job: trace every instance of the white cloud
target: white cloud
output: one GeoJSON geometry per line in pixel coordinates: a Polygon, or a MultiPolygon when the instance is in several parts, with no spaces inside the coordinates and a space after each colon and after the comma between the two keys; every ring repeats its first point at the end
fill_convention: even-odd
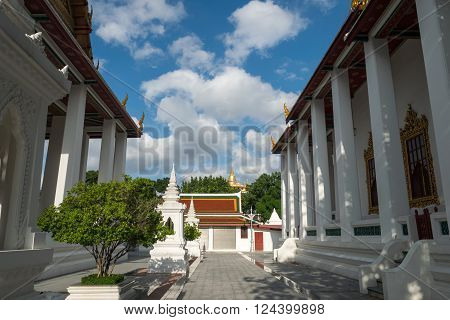
{"type": "Polygon", "coordinates": [[[214,63],[214,53],[203,50],[203,44],[201,40],[195,35],[189,35],[176,40],[170,45],[169,50],[172,55],[176,57],[176,62],[180,67],[194,70],[207,71],[212,70],[214,63]]]}
{"type": "MultiPolygon", "coordinates": [[[[122,0],[96,0],[92,2],[94,13],[94,23],[96,26],[95,34],[108,43],[117,44],[127,47],[133,55],[140,57],[145,56],[142,52],[143,48],[137,45],[138,40],[143,40],[152,35],[163,35],[167,24],[178,22],[185,16],[185,11],[182,2],[171,4],[164,0],[130,0],[126,1],[122,0]],[[134,50],[142,50],[135,54],[134,50]]],[[[151,45],[147,44],[147,53],[151,45]]]]}
{"type": "Polygon", "coordinates": [[[225,34],[224,41],[226,47],[225,56],[228,63],[238,64],[243,62],[253,50],[263,51],[267,49],[275,46],[280,42],[287,39],[295,37],[298,33],[306,28],[308,24],[308,20],[295,13],[281,7],[269,0],[265,2],[254,0],[233,12],[228,21],[234,24],[235,30],[231,33],[225,34]]]}
{"type": "Polygon", "coordinates": [[[241,68],[233,67],[226,67],[212,77],[208,78],[189,70],[178,70],[167,73],[154,80],[144,82],[141,87],[146,97],[151,100],[165,96],[175,95],[191,101],[196,110],[206,114],[216,119],[221,119],[222,123],[243,123],[247,117],[262,123],[270,121],[282,114],[282,106],[284,102],[291,104],[296,100],[296,94],[284,92],[274,88],[259,77],[251,75],[241,68]]]}
{"type": "Polygon", "coordinates": [[[153,47],[150,43],[146,42],[143,46],[132,51],[132,55],[135,60],[143,60],[148,58],[154,55],[161,55],[164,53],[161,49],[153,47]]]}
{"type": "Polygon", "coordinates": [[[285,127],[282,109],[283,101],[292,104],[295,100],[296,94],[275,89],[259,77],[252,75],[237,67],[226,67],[211,75],[206,75],[185,69],[169,72],[156,79],[142,83],[141,88],[146,98],[151,100],[158,105],[155,121],[168,125],[168,135],[149,134],[150,127],[141,139],[130,143],[127,153],[127,172],[140,175],[159,176],[164,175],[174,160],[181,176],[202,175],[226,175],[232,164],[242,181],[251,180],[265,172],[271,172],[279,169],[278,157],[271,155],[271,134],[276,140],[285,127]]]}
{"type": "Polygon", "coordinates": [[[319,7],[321,10],[326,11],[327,11],[335,7],[337,3],[337,0],[306,0],[309,2],[314,5],[319,7]]]}

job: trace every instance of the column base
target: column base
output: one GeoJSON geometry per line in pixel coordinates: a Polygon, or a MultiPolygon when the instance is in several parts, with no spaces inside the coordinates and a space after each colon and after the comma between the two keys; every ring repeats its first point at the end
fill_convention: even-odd
{"type": "Polygon", "coordinates": [[[186,244],[186,248],[188,252],[189,257],[200,257],[201,255],[200,245],[199,241],[195,240],[193,241],[188,241],[186,244]]]}
{"type": "Polygon", "coordinates": [[[148,266],[148,273],[181,273],[185,274],[188,273],[188,253],[186,249],[184,249],[184,244],[180,243],[158,243],[154,245],[154,248],[150,252],[150,258],[148,266]]]}

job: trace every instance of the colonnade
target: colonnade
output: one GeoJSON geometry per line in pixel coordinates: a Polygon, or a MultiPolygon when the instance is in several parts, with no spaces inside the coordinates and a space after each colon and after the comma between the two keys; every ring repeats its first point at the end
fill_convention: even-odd
{"type": "MultiPolygon", "coordinates": [[[[307,106],[310,110],[310,123],[299,119],[295,125],[291,125],[290,130],[294,130],[281,153],[282,183],[282,205],[283,237],[312,238],[322,241],[326,239],[326,230],[332,228],[340,228],[340,241],[351,241],[354,237],[354,224],[362,219],[360,200],[361,196],[358,183],[357,156],[355,152],[355,139],[348,70],[334,68],[330,71],[333,109],[333,126],[336,187],[332,188],[330,181],[329,160],[327,146],[327,130],[324,99],[314,96],[307,106]],[[332,189],[335,193],[337,220],[332,220],[332,189]],[[313,142],[310,147],[310,134],[313,142]]],[[[399,130],[399,125],[388,41],[369,36],[364,46],[370,116],[370,129],[372,133],[379,205],[379,223],[381,231],[381,242],[385,243],[396,238],[402,232],[398,217],[409,214],[410,210],[399,130]]],[[[449,31],[450,6],[441,6],[439,0],[422,1],[417,0],[416,3],[432,113],[434,134],[436,138],[440,177],[443,187],[443,196],[446,206],[447,221],[450,221],[450,150],[447,146],[450,139],[449,125],[450,121],[450,46],[449,31]]]]}

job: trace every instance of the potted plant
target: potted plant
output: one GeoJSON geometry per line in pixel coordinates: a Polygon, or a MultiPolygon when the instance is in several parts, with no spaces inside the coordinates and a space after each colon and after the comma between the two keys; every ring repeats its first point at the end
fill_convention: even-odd
{"type": "Polygon", "coordinates": [[[163,223],[161,213],[156,211],[156,206],[160,203],[160,199],[155,195],[153,181],[146,179],[134,179],[128,178],[123,182],[113,182],[97,184],[78,184],[71,189],[63,201],[58,207],[52,206],[44,210],[38,221],[38,226],[44,231],[50,233],[55,241],[81,245],[92,255],[96,263],[98,273],[82,278],[80,286],[69,287],[70,299],[97,298],[116,299],[122,298],[128,284],[123,275],[113,274],[114,268],[119,259],[123,257],[133,248],[140,245],[148,247],[160,240],[164,240],[170,231],[163,223]],[[109,286],[100,289],[97,286],[109,286]]]}

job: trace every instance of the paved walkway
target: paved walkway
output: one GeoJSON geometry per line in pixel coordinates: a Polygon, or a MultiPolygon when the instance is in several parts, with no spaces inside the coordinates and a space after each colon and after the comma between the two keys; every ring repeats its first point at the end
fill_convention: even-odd
{"type": "Polygon", "coordinates": [[[272,253],[245,253],[245,255],[253,259],[256,265],[258,265],[262,268],[267,267],[272,274],[277,274],[283,276],[288,281],[292,282],[300,292],[304,292],[309,299],[351,300],[357,300],[374,299],[369,296],[359,292],[359,284],[357,280],[348,278],[329,272],[299,264],[287,264],[274,262],[272,253]]]}
{"type": "MultiPolygon", "coordinates": [[[[40,281],[35,283],[34,287],[36,292],[50,292],[63,294],[62,298],[68,295],[67,292],[67,288],[72,285],[80,283],[82,277],[98,272],[95,268],[64,275],[40,281]]],[[[114,269],[114,273],[124,274],[138,269],[147,268],[148,264],[148,257],[137,257],[126,261],[118,263],[114,269]]]]}
{"type": "Polygon", "coordinates": [[[187,300],[229,300],[234,299],[239,300],[282,299],[286,300],[299,299],[304,299],[304,296],[300,295],[284,284],[284,283],[247,260],[238,253],[216,253],[208,252],[203,260],[199,265],[186,284],[179,298],[187,300]]]}

